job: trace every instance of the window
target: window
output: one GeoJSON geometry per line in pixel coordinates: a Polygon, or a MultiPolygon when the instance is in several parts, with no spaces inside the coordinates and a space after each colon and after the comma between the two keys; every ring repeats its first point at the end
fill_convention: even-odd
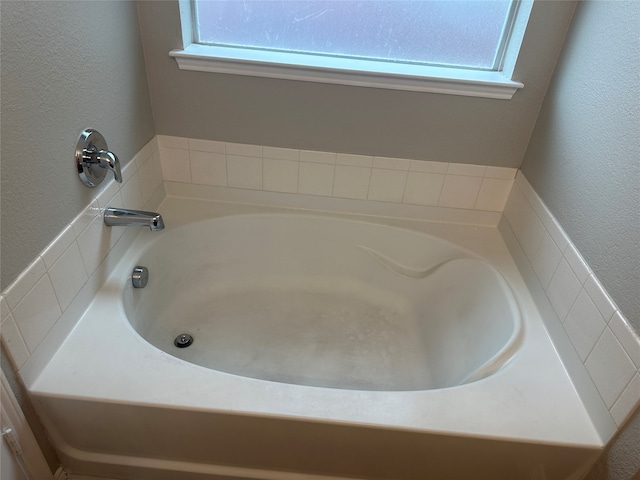
{"type": "Polygon", "coordinates": [[[514,0],[191,0],[181,0],[181,11],[185,49],[170,52],[178,61],[180,68],[345,84],[503,98],[509,98],[523,85],[510,79],[531,4],[514,0]]]}
{"type": "Polygon", "coordinates": [[[503,34],[508,23],[511,10],[516,4],[511,0],[480,1],[476,0],[444,1],[286,1],[252,1],[216,0],[194,2],[195,26],[195,43],[201,44],[355,58],[364,58],[382,61],[454,66],[485,70],[497,70],[496,65],[501,59],[503,34]]]}

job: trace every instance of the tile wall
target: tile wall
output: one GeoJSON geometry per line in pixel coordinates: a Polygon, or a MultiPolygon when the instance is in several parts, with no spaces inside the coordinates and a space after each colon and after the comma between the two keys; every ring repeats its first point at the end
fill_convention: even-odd
{"type": "Polygon", "coordinates": [[[406,159],[287,149],[190,139],[180,137],[158,136],[158,140],[164,180],[168,181],[237,188],[387,202],[497,212],[503,210],[514,180],[516,169],[510,168],[411,160],[406,159]]]}
{"type": "Polygon", "coordinates": [[[620,427],[640,403],[640,338],[634,331],[597,279],[574,245],[521,172],[518,172],[515,183],[505,207],[504,214],[577,354],[585,367],[616,424],[620,427]]]}
{"type": "Polygon", "coordinates": [[[103,261],[125,233],[125,229],[104,227],[101,210],[108,206],[141,209],[153,206],[163,195],[163,183],[157,142],[154,137],[123,169],[123,183],[119,184],[112,180],[107,183],[96,197],[21,274],[0,296],[1,319],[0,330],[2,341],[16,369],[21,368],[45,337],[68,309],[81,290],[88,300],[96,293],[105,274],[103,261]]]}

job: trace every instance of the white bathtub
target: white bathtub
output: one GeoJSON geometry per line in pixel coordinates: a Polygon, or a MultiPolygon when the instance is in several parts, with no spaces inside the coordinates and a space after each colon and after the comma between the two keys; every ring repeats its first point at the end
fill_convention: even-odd
{"type": "Polygon", "coordinates": [[[301,385],[366,390],[423,390],[455,386],[481,379],[500,369],[516,352],[522,335],[521,318],[514,296],[503,277],[485,261],[455,245],[432,236],[375,224],[305,215],[262,214],[225,217],[183,226],[158,236],[140,256],[138,263],[149,268],[152,277],[147,289],[136,289],[128,282],[124,291],[124,311],[137,332],[152,344],[170,354],[196,364],[235,375],[301,385]],[[174,338],[186,333],[196,340],[189,348],[175,347],[174,338]]]}
{"type": "Polygon", "coordinates": [[[162,232],[141,232],[69,336],[43,370],[28,385],[65,466],[77,473],[129,479],[322,479],[326,478],[415,479],[577,479],[601,449],[601,442],[546,333],[539,315],[496,228],[383,218],[291,212],[271,208],[168,197],[159,209],[168,227],[162,232]],[[142,290],[131,287],[131,270],[138,264],[150,268],[150,284],[142,290]],[[194,336],[192,346],[176,349],[172,340],[184,332],[194,336]]]}

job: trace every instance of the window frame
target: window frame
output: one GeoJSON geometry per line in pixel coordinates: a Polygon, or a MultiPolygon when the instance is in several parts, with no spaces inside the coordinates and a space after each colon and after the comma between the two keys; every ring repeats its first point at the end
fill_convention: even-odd
{"type": "Polygon", "coordinates": [[[518,90],[524,87],[523,83],[512,79],[516,61],[534,0],[519,0],[512,28],[506,39],[506,45],[500,70],[494,71],[397,63],[371,60],[312,55],[302,53],[284,52],[206,45],[194,43],[192,0],[179,0],[179,5],[182,30],[182,48],[169,51],[169,55],[176,59],[179,69],[198,71],[356,86],[501,99],[511,99],[518,90]]]}

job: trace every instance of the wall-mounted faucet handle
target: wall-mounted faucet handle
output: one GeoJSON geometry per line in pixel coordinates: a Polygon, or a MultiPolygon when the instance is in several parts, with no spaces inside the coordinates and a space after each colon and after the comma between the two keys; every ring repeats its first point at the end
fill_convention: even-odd
{"type": "Polygon", "coordinates": [[[122,184],[122,177],[120,164],[119,160],[115,154],[109,151],[105,150],[101,150],[97,152],[96,157],[95,157],[102,168],[113,171],[114,175],[115,181],[122,184]]]}
{"type": "Polygon", "coordinates": [[[103,136],[94,129],[87,129],[82,132],[76,146],[75,155],[75,159],[78,173],[83,183],[89,187],[95,187],[103,181],[107,170],[112,171],[116,182],[122,183],[122,177],[120,163],[116,155],[109,150],[103,136]]]}

